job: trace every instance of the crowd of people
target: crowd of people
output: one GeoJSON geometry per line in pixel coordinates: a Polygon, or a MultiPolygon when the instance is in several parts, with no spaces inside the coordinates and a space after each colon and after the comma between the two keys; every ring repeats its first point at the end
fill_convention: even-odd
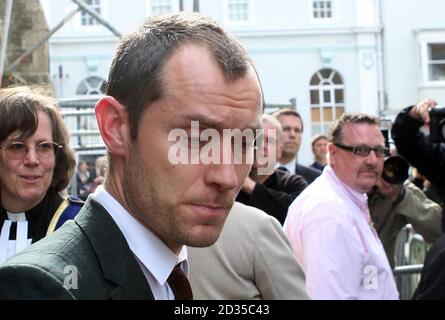
{"type": "Polygon", "coordinates": [[[96,115],[100,132],[107,149],[107,155],[97,158],[94,168],[82,159],[76,166],[74,153],[69,144],[69,135],[54,100],[36,88],[17,87],[0,90],[0,299],[153,299],[160,300],[229,299],[400,299],[393,273],[395,244],[399,231],[409,223],[427,241],[435,244],[426,258],[421,280],[414,299],[445,299],[445,238],[442,233],[445,143],[433,143],[419,129],[430,122],[429,112],[437,103],[429,99],[402,110],[395,120],[392,135],[398,153],[436,188],[434,200],[412,181],[387,181],[383,173],[388,152],[377,118],[363,113],[343,113],[333,124],[328,135],[315,135],[311,142],[315,162],[308,167],[296,162],[304,128],[302,118],[296,110],[282,109],[272,114],[263,114],[264,98],[259,77],[253,63],[240,43],[210,19],[196,13],[178,13],[152,18],[120,40],[110,71],[107,92],[96,104],[96,115]],[[237,132],[254,131],[262,127],[262,134],[252,139],[237,136],[237,132]],[[172,163],[171,156],[184,151],[187,163],[172,163]],[[66,267],[76,267],[75,281],[67,281],[66,267]],[[75,182],[77,198],[65,192],[70,181],[75,182]],[[179,141],[171,140],[171,132],[180,130],[179,141]],[[230,142],[221,134],[232,130],[230,142]],[[196,134],[192,123],[196,121],[200,124],[196,134]],[[237,149],[243,161],[237,162],[237,149]]]}

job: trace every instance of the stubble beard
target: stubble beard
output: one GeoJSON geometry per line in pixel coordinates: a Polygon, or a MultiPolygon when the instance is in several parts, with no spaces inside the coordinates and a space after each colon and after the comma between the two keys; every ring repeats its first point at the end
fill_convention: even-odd
{"type": "Polygon", "coordinates": [[[137,148],[130,147],[130,157],[124,171],[123,184],[123,189],[124,195],[133,216],[141,223],[152,232],[170,248],[185,245],[196,247],[206,247],[215,243],[221,232],[225,220],[218,226],[189,226],[182,223],[180,212],[176,212],[178,208],[167,202],[167,197],[162,199],[162,195],[170,195],[169,190],[167,190],[156,182],[163,178],[157,173],[151,171],[143,160],[137,148]],[[191,229],[200,228],[217,228],[218,230],[209,234],[210,230],[205,237],[193,235],[191,229]]]}

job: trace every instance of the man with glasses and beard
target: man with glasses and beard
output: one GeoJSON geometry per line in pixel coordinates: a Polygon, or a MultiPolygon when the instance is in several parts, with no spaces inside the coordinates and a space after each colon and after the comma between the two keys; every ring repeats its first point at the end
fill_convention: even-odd
{"type": "Polygon", "coordinates": [[[292,245],[294,254],[306,274],[306,286],[309,296],[313,299],[398,299],[398,293],[389,263],[380,240],[372,224],[367,203],[367,194],[376,183],[382,172],[385,152],[384,138],[382,135],[376,118],[360,113],[345,113],[331,126],[328,148],[328,166],[319,178],[307,188],[302,193],[291,205],[284,226],[285,231],[292,245]]]}

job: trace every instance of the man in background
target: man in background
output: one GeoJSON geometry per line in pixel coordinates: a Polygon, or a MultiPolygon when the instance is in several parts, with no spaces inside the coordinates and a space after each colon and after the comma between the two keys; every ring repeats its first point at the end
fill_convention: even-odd
{"type": "Polygon", "coordinates": [[[301,143],[303,128],[303,123],[299,113],[289,108],[285,108],[277,111],[272,115],[279,120],[282,126],[283,134],[283,151],[281,156],[278,160],[277,167],[284,169],[291,173],[300,175],[310,184],[322,173],[319,170],[298,164],[296,159],[301,143]]]}

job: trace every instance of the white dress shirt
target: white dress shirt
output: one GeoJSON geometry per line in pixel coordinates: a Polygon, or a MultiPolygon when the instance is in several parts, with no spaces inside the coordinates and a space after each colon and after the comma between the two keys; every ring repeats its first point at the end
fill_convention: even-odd
{"type": "Polygon", "coordinates": [[[398,299],[398,293],[392,272],[382,244],[375,230],[372,225],[367,204],[367,196],[352,189],[341,181],[330,166],[326,166],[321,176],[305,189],[290,207],[284,226],[284,230],[291,243],[295,257],[305,272],[306,278],[306,287],[310,297],[315,299],[398,299]]]}
{"type": "Polygon", "coordinates": [[[297,163],[295,158],[286,164],[282,164],[279,162],[276,163],[275,168],[276,169],[280,167],[283,167],[287,169],[289,173],[295,174],[296,163],[297,163]]]}
{"type": "Polygon", "coordinates": [[[156,300],[174,300],[174,295],[170,287],[167,282],[169,276],[175,266],[180,262],[182,270],[187,274],[188,273],[187,254],[187,250],[185,246],[181,249],[179,256],[177,256],[154,234],[137,220],[112,196],[100,185],[91,196],[103,206],[111,216],[123,234],[129,246],[136,258],[148,282],[156,300]]]}

